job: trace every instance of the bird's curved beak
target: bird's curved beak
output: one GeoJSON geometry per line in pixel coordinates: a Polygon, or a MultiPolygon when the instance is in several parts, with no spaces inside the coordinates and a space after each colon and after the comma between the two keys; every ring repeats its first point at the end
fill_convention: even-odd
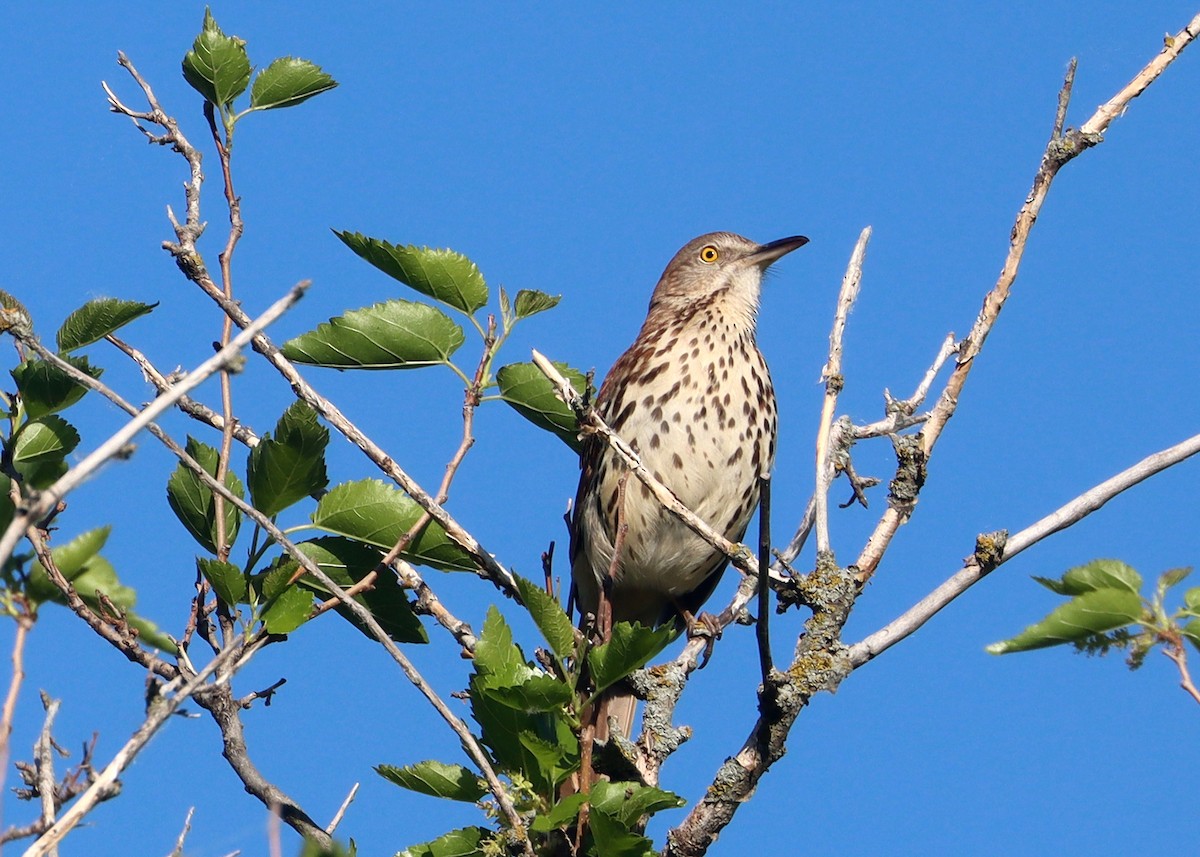
{"type": "Polygon", "coordinates": [[[757,265],[764,270],[781,257],[807,244],[809,240],[806,236],[790,236],[761,245],[747,257],[750,262],[757,265]]]}

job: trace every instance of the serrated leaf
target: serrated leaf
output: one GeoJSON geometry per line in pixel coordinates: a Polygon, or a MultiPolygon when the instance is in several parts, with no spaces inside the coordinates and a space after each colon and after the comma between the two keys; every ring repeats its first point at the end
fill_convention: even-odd
{"type": "Polygon", "coordinates": [[[337,87],[338,83],[318,66],[309,60],[291,57],[280,57],[271,63],[256,76],[251,92],[251,108],[261,110],[281,108],[294,106],[312,97],[337,87]]]}
{"type": "MultiPolygon", "coordinates": [[[[567,404],[558,398],[553,385],[533,363],[515,363],[500,368],[495,375],[502,399],[528,420],[541,428],[552,432],[574,450],[579,451],[578,426],[575,414],[567,404]]],[[[586,377],[577,370],[556,362],[555,366],[581,395],[586,391],[586,377]]]]}
{"type": "MultiPolygon", "coordinates": [[[[377,577],[372,587],[357,594],[354,599],[368,609],[391,639],[403,643],[428,643],[428,635],[410,606],[405,592],[391,570],[383,570],[377,577]]],[[[323,537],[297,544],[298,549],[311,559],[340,587],[347,590],[377,568],[383,556],[379,550],[357,541],[340,537],[323,537]]],[[[348,607],[339,604],[336,611],[373,641],[375,637],[348,607]]],[[[333,594],[325,587],[305,574],[298,582],[324,598],[333,594]]],[[[289,578],[299,566],[289,556],[281,560],[288,570],[289,578]]]]}
{"type": "Polygon", "coordinates": [[[614,625],[610,640],[591,649],[587,656],[595,688],[594,692],[598,694],[645,664],[665,647],[674,636],[674,629],[669,625],[653,629],[634,623],[619,622],[614,625]]]}
{"type": "Polygon", "coordinates": [[[329,439],[329,430],[319,424],[315,410],[305,402],[298,400],[286,410],[276,425],[274,435],[265,435],[250,453],[247,466],[247,481],[253,505],[265,514],[272,517],[307,496],[316,497],[328,484],[324,455],[329,439]]]}
{"type": "Polygon", "coordinates": [[[1077,595],[1102,589],[1124,589],[1130,592],[1139,593],[1143,582],[1140,574],[1124,562],[1111,559],[1097,559],[1067,571],[1061,578],[1062,594],[1077,595]]]}
{"type": "Polygon", "coordinates": [[[1136,593],[1124,588],[1105,588],[1084,592],[1054,610],[1045,618],[1011,639],[991,644],[985,648],[991,654],[1004,654],[1081,641],[1093,636],[1121,628],[1138,620],[1142,614],[1142,598],[1136,593]]]}
{"type": "MultiPolygon", "coordinates": [[[[368,479],[337,485],[321,498],[312,517],[313,524],[327,532],[348,537],[380,548],[385,551],[389,550],[418,522],[423,510],[409,496],[378,480],[368,479]]],[[[451,540],[437,522],[430,522],[401,555],[410,561],[442,570],[473,571],[476,567],[469,553],[451,540]]]]}
{"type": "Polygon", "coordinates": [[[274,634],[285,634],[295,630],[309,618],[313,608],[313,595],[309,590],[293,584],[274,595],[262,615],[262,621],[268,631],[274,634]]]}
{"type": "Polygon", "coordinates": [[[1185,591],[1183,598],[1185,607],[1190,611],[1200,613],[1200,587],[1193,587],[1185,591]]]}
{"type": "MultiPolygon", "coordinates": [[[[209,487],[195,474],[181,462],[169,478],[167,488],[168,502],[178,518],[201,546],[216,554],[216,527],[215,496],[209,487]]],[[[217,471],[219,455],[217,450],[189,436],[185,447],[187,452],[214,478],[217,471]]],[[[225,502],[226,541],[231,545],[236,540],[242,513],[231,503],[225,502]]],[[[244,497],[244,488],[234,471],[228,470],[225,476],[225,485],[236,497],[244,497]]]]}
{"type": "Polygon", "coordinates": [[[551,295],[535,290],[520,289],[516,294],[513,306],[517,320],[526,318],[555,307],[561,300],[561,295],[551,295]]]}
{"type": "Polygon", "coordinates": [[[251,65],[242,39],[224,34],[217,24],[210,11],[206,8],[202,30],[185,56],[182,65],[183,74],[188,83],[210,102],[218,106],[227,106],[248,87],[251,73],[251,65]]]}
{"type": "Polygon", "coordinates": [[[246,601],[248,593],[246,576],[241,569],[231,563],[210,558],[197,557],[197,568],[223,602],[228,605],[235,605],[246,601]]]}
{"type": "Polygon", "coordinates": [[[555,788],[572,771],[578,768],[578,741],[562,717],[548,713],[530,713],[513,708],[494,699],[480,688],[483,677],[472,676],[469,687],[472,713],[480,728],[483,742],[491,749],[503,769],[522,772],[539,792],[547,792],[555,788]]]}
{"type": "Polygon", "coordinates": [[[630,827],[638,824],[643,815],[651,815],[663,810],[679,808],[685,805],[685,800],[672,792],[634,782],[612,782],[600,779],[593,784],[590,794],[591,805],[616,819],[621,823],[630,827]]]}
{"type": "Polygon", "coordinates": [[[399,767],[388,765],[377,765],[375,771],[391,782],[404,788],[431,796],[473,803],[489,792],[480,777],[461,765],[444,763],[434,760],[427,760],[409,766],[399,767]]]}
{"type": "Polygon", "coordinates": [[[653,857],[655,853],[652,842],[606,812],[593,809],[588,816],[589,829],[596,846],[596,854],[605,857],[653,857]]]}
{"type": "Polygon", "coordinates": [[[295,362],[340,369],[407,369],[448,363],[451,356],[465,341],[463,329],[438,308],[425,304],[401,300],[391,300],[333,318],[311,331],[289,340],[281,347],[284,355],[295,362]]]}
{"type": "Polygon", "coordinates": [[[112,528],[106,525],[80,534],[67,543],[54,548],[51,551],[56,566],[68,580],[74,579],[83,569],[87,562],[97,555],[106,543],[112,528]]]}
{"type": "Polygon", "coordinates": [[[100,298],[88,302],[71,313],[61,325],[56,335],[57,348],[62,352],[70,352],[96,342],[136,319],[151,312],[158,305],[114,298],[100,298]]]}
{"type": "Polygon", "coordinates": [[[481,676],[477,686],[480,692],[492,699],[510,708],[529,713],[558,711],[569,702],[574,694],[572,687],[551,675],[533,673],[517,683],[507,683],[490,676],[481,676]]]}
{"type": "MultiPolygon", "coordinates": [[[[63,410],[81,399],[89,391],[87,387],[79,383],[59,367],[45,360],[34,358],[25,361],[11,371],[27,415],[32,419],[63,410]]],[[[93,378],[99,378],[103,372],[103,368],[91,366],[85,357],[67,356],[63,358],[76,368],[93,378]]]]}
{"type": "Polygon", "coordinates": [[[493,679],[495,684],[517,684],[533,673],[526,663],[522,652],[513,640],[511,630],[503,616],[494,605],[490,605],[487,611],[482,631],[478,639],[474,659],[475,670],[479,675],[493,679]]]}
{"type": "Polygon", "coordinates": [[[397,245],[361,234],[334,230],[334,234],[359,256],[386,274],[423,294],[470,315],[488,303],[488,288],[481,272],[468,257],[449,249],[435,249],[410,245],[397,245]]]}
{"type": "Polygon", "coordinates": [[[561,660],[573,655],[575,641],[573,624],[557,601],[534,583],[516,575],[515,579],[521,600],[553,652],[561,660]]]}
{"type": "Polygon", "coordinates": [[[60,417],[53,415],[47,415],[29,421],[21,427],[11,445],[11,461],[13,467],[27,483],[38,489],[45,488],[68,470],[64,458],[78,446],[80,438],[74,427],[60,417]]]}
{"type": "Polygon", "coordinates": [[[485,846],[491,842],[494,834],[490,831],[480,827],[468,827],[452,831],[431,841],[411,846],[398,853],[395,857],[486,857],[485,846]]]}

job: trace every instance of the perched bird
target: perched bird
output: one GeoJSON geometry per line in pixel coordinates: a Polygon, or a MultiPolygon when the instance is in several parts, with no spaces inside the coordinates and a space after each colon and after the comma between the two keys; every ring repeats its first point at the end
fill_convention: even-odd
{"type": "MultiPolygon", "coordinates": [[[[776,451],[777,414],[771,377],[756,342],[756,320],[763,274],[772,263],[809,240],[799,235],[761,245],[735,234],[717,231],[689,241],[668,264],[652,294],[646,319],[632,346],[614,363],[595,400],[598,415],[636,450],[648,469],[698,516],[731,541],[740,541],[759,500],[758,478],[770,472],[776,451]]],[[[689,620],[715,588],[728,559],[665,510],[636,476],[623,477],[627,469],[601,436],[586,437],[581,456],[581,476],[573,512],[570,551],[574,583],[585,629],[603,632],[596,620],[607,578],[612,620],[654,626],[680,616],[689,620]],[[619,556],[613,561],[619,526],[625,528],[619,556]]],[[[617,687],[603,701],[597,720],[597,739],[607,738],[607,716],[615,717],[626,737],[630,734],[636,701],[626,688],[617,687]]]]}

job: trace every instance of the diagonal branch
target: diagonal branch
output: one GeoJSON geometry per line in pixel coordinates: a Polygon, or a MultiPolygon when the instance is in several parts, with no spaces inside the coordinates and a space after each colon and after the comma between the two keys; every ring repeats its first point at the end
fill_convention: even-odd
{"type": "Polygon", "coordinates": [[[159,397],[52,485],[20,507],[0,539],[0,559],[7,560],[26,528],[42,520],[68,493],[76,488],[102,465],[119,453],[140,430],[172,406],[181,397],[234,360],[238,353],[266,327],[286,311],[303,295],[309,283],[303,282],[294,287],[228,344],[194,370],[167,394],[159,397]]]}
{"type": "Polygon", "coordinates": [[[1136,484],[1200,452],[1200,433],[1148,457],[1090,489],[1028,527],[1008,537],[998,553],[987,557],[978,550],[966,560],[962,568],[897,619],[850,647],[849,655],[852,666],[858,668],[913,633],[952,601],[997,567],[1038,542],[1078,522],[1136,484]]]}

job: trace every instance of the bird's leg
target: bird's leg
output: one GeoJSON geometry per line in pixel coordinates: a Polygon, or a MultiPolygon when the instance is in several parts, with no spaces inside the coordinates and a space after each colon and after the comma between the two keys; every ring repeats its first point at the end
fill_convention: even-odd
{"type": "Polygon", "coordinates": [[[618,478],[616,512],[612,559],[607,572],[602,576],[597,611],[597,628],[603,642],[607,642],[611,637],[613,623],[612,604],[612,589],[617,576],[628,527],[624,512],[626,485],[629,474],[627,470],[618,478]]]}
{"type": "Polygon", "coordinates": [[[705,648],[699,668],[706,666],[713,652],[716,640],[722,636],[723,628],[719,616],[708,612],[702,612],[698,615],[694,615],[690,611],[676,603],[675,606],[685,623],[688,638],[703,638],[705,642],[705,648]]]}

